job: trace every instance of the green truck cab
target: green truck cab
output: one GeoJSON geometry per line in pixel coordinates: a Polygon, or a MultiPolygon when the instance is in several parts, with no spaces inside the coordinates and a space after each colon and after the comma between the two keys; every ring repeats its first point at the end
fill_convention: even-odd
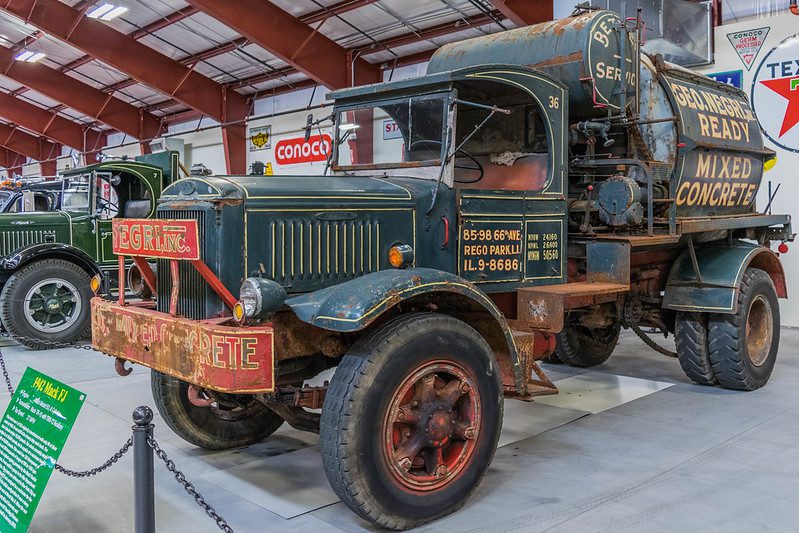
{"type": "Polygon", "coordinates": [[[173,151],[141,156],[131,160],[113,160],[63,172],[61,182],[33,185],[13,194],[0,217],[0,316],[4,327],[17,341],[30,348],[39,349],[76,341],[87,333],[90,325],[90,279],[98,273],[109,279],[117,280],[118,261],[111,248],[111,222],[118,218],[144,218],[154,215],[156,202],[162,190],[178,176],[178,154],[173,151]]]}
{"type": "Polygon", "coordinates": [[[523,400],[558,392],[537,361],[554,358],[583,368],[603,363],[611,354],[623,326],[645,337],[643,326],[676,335],[678,361],[693,382],[749,391],[765,385],[774,367],[779,341],[779,297],[787,297],[784,271],[770,244],[793,239],[789,216],[758,212],[753,199],[770,158],[744,93],[641,53],[634,38],[642,26],[608,11],[591,10],[567,19],[443,46],[432,58],[425,77],[333,92],[333,136],[313,135],[311,119],[305,148],[330,150],[329,176],[191,177],[169,186],[160,197],[155,220],[117,220],[113,227],[114,252],[142,263],[155,258],[158,270],[144,273],[157,301],[97,297],[92,300],[93,345],[114,358],[121,374],[127,361],[151,367],[153,398],[166,423],[184,440],[211,450],[255,444],[284,424],[320,433],[323,464],[333,490],[358,516],[392,530],[414,527],[458,510],[483,477],[498,443],[505,397],[523,400]],[[304,382],[335,366],[330,383],[303,387],[304,382]],[[385,121],[400,134],[389,143],[380,134],[385,121]]]}

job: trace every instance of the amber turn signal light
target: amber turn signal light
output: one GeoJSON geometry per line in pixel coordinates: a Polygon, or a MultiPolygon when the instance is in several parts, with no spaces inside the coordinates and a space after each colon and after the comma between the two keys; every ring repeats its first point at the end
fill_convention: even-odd
{"type": "Polygon", "coordinates": [[[234,306],[232,312],[233,310],[233,316],[236,321],[240,323],[244,321],[246,317],[244,307],[241,302],[237,302],[234,306]]]}
{"type": "Polygon", "coordinates": [[[92,291],[95,295],[99,292],[101,285],[101,277],[98,273],[91,278],[90,283],[90,287],[92,291]]]}
{"type": "Polygon", "coordinates": [[[388,253],[388,260],[390,265],[395,268],[401,268],[409,265],[413,263],[414,256],[413,249],[407,245],[399,244],[391,247],[388,253]]]}

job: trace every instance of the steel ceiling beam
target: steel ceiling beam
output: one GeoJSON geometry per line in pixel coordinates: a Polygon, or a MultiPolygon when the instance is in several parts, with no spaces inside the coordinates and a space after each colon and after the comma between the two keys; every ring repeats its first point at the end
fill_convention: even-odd
{"type": "Polygon", "coordinates": [[[325,20],[330,17],[342,14],[355,9],[376,3],[377,0],[344,0],[299,17],[300,20],[306,24],[311,24],[325,20]]]}
{"type": "Polygon", "coordinates": [[[6,0],[0,7],[7,12],[44,31],[49,35],[67,43],[127,74],[138,81],[160,92],[173,96],[187,105],[197,109],[223,122],[245,118],[248,106],[241,96],[228,91],[225,87],[126,35],[99,21],[85,17],[82,13],[57,0],[6,0]]]}
{"type": "Polygon", "coordinates": [[[32,159],[39,161],[45,161],[54,159],[60,155],[60,149],[57,144],[34,136],[14,126],[0,123],[0,145],[32,159]]]}
{"type": "Polygon", "coordinates": [[[15,174],[22,175],[22,165],[26,163],[26,157],[14,151],[4,147],[0,147],[0,167],[4,167],[7,171],[9,180],[15,174]]]}
{"type": "Polygon", "coordinates": [[[330,88],[343,88],[349,86],[380,82],[380,69],[361,58],[350,55],[349,51],[295,17],[266,0],[238,0],[234,2],[221,2],[217,0],[187,0],[190,4],[223,23],[319,83],[330,88]]]}
{"type": "Polygon", "coordinates": [[[552,0],[491,0],[494,7],[501,12],[504,16],[512,21],[518,26],[525,26],[553,20],[553,4],[552,0]]]}
{"type": "Polygon", "coordinates": [[[228,173],[244,173],[246,169],[246,127],[243,122],[248,114],[249,107],[244,97],[222,85],[194,71],[192,66],[185,66],[174,60],[99,21],[85,17],[83,12],[75,9],[57,0],[5,0],[0,8],[45,32],[106,63],[141,83],[170,96],[190,107],[202,112],[225,125],[223,135],[227,141],[236,145],[226,147],[228,173]]]}
{"type": "Polygon", "coordinates": [[[82,152],[95,150],[104,146],[105,137],[104,133],[88,128],[55,113],[14,97],[6,93],[0,92],[0,116],[10,122],[18,124],[24,128],[64,145],[82,152]]]}
{"type": "Polygon", "coordinates": [[[0,46],[0,68],[3,75],[25,86],[131,136],[138,139],[149,139],[159,135],[161,127],[159,118],[115,97],[41,63],[33,64],[14,60],[14,51],[0,46]]]}
{"type": "Polygon", "coordinates": [[[430,27],[392,37],[373,43],[352,49],[358,53],[367,54],[400,47],[405,45],[418,43],[418,42],[444,36],[466,30],[470,28],[477,27],[496,22],[497,18],[501,19],[505,17],[499,12],[483,13],[463,19],[459,19],[430,27]]]}

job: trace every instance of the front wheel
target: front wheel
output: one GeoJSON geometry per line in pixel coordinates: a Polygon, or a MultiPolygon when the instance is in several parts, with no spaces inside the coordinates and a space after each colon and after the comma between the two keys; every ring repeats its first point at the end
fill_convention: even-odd
{"type": "Polygon", "coordinates": [[[709,355],[715,375],[721,385],[725,388],[750,391],[761,387],[768,382],[776,361],[780,332],[780,315],[776,291],[772,280],[765,271],[755,268],[748,268],[744,274],[738,297],[738,310],[734,315],[722,314],[711,315],[709,320],[708,337],[709,355]]]}
{"type": "Polygon", "coordinates": [[[462,321],[444,315],[419,313],[399,317],[360,339],[344,357],[337,369],[327,393],[322,411],[320,435],[324,468],[333,490],[358,515],[379,526],[392,529],[411,528],[452,513],[461,507],[480,482],[494,455],[502,423],[503,403],[502,389],[493,352],[479,333],[462,321]]]}
{"type": "Polygon", "coordinates": [[[251,396],[214,393],[215,404],[203,407],[192,404],[189,398],[189,384],[171,376],[152,370],[151,375],[151,385],[154,401],[159,412],[168,426],[180,437],[190,443],[208,450],[221,450],[245,446],[259,442],[273,433],[285,422],[264,404],[251,396]]]}
{"type": "Polygon", "coordinates": [[[6,283],[0,295],[0,316],[7,331],[20,343],[31,349],[44,349],[54,345],[74,343],[87,333],[90,326],[90,301],[91,297],[90,278],[85,270],[73,263],[59,259],[46,259],[28,264],[13,274],[6,283]]]}

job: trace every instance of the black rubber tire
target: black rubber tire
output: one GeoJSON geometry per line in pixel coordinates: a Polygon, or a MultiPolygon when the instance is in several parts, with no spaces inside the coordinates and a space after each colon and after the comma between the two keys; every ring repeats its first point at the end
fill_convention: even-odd
{"type": "Polygon", "coordinates": [[[320,432],[323,464],[332,489],[350,509],[366,520],[383,528],[399,530],[415,527],[459,510],[479,484],[495,453],[502,423],[503,393],[494,354],[482,336],[470,326],[452,317],[434,313],[415,313],[398,317],[359,339],[342,359],[328,389],[322,411],[320,432]],[[381,444],[382,423],[393,393],[413,369],[426,362],[442,358],[452,360],[469,369],[477,386],[482,408],[481,426],[470,463],[452,481],[435,490],[419,491],[404,487],[392,477],[381,444]]]}
{"type": "Polygon", "coordinates": [[[612,354],[618,342],[621,328],[620,324],[616,324],[600,329],[589,329],[575,324],[565,324],[562,332],[557,335],[556,354],[561,361],[572,366],[585,368],[599,365],[605,362],[612,354]]]}
{"type": "Polygon", "coordinates": [[[699,313],[685,313],[681,312],[677,314],[675,326],[675,342],[678,359],[683,370],[687,377],[697,384],[712,386],[718,383],[709,357],[708,338],[708,315],[699,313]]]}
{"type": "Polygon", "coordinates": [[[259,442],[272,434],[283,424],[284,420],[277,415],[266,406],[256,400],[248,409],[249,413],[241,413],[228,419],[220,418],[213,408],[195,406],[188,401],[188,383],[154,370],[151,373],[151,387],[155,404],[160,414],[168,426],[179,436],[187,442],[208,450],[223,450],[245,446],[259,442]]]}
{"type": "Polygon", "coordinates": [[[555,350],[549,355],[541,359],[540,361],[545,363],[552,364],[563,364],[563,361],[559,358],[557,350],[555,350]]]}
{"type": "Polygon", "coordinates": [[[764,386],[768,381],[775,365],[779,343],[780,331],[780,316],[778,299],[773,282],[767,273],[757,268],[748,268],[744,274],[738,296],[738,311],[734,314],[714,314],[710,316],[708,331],[709,354],[714,372],[721,386],[729,389],[751,391],[764,386]],[[747,323],[750,318],[752,303],[756,300],[767,301],[771,317],[771,343],[767,347],[764,360],[758,365],[753,362],[749,353],[747,333],[747,323]]]}
{"type": "Polygon", "coordinates": [[[89,274],[81,267],[71,262],[60,259],[43,259],[26,265],[12,275],[3,287],[0,297],[0,318],[7,332],[22,345],[34,350],[53,348],[52,343],[73,343],[88,335],[90,327],[90,301],[92,297],[89,274]],[[30,325],[24,315],[23,301],[28,291],[37,283],[47,279],[61,279],[69,282],[79,291],[81,299],[81,310],[75,322],[68,328],[60,332],[50,333],[41,332],[30,325]]]}

